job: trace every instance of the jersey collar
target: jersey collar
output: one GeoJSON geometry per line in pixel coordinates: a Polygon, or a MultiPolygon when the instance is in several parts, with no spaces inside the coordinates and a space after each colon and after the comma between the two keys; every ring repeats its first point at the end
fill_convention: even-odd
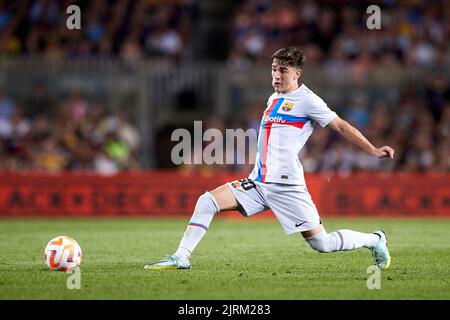
{"type": "Polygon", "coordinates": [[[290,94],[293,94],[298,92],[304,88],[301,88],[305,85],[302,83],[301,83],[298,88],[293,91],[286,93],[277,93],[276,91],[276,93],[278,97],[283,96],[290,94]]]}

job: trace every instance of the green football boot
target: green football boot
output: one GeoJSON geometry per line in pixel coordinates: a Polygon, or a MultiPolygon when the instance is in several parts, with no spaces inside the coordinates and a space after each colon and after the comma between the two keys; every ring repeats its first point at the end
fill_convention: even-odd
{"type": "Polygon", "coordinates": [[[389,268],[391,262],[391,258],[387,247],[387,237],[386,233],[382,230],[377,230],[379,231],[372,232],[380,237],[380,239],[377,244],[369,248],[371,252],[377,266],[381,269],[385,269],[389,268]]]}
{"type": "Polygon", "coordinates": [[[187,269],[191,269],[191,265],[188,259],[183,259],[178,257],[174,255],[166,255],[166,258],[156,263],[144,265],[144,269],[149,270],[168,270],[187,269]]]}

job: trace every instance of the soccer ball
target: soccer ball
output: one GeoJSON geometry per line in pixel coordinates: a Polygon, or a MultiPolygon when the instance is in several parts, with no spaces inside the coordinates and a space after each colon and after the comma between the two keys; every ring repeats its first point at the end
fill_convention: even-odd
{"type": "Polygon", "coordinates": [[[50,240],[47,245],[45,249],[44,255],[45,261],[48,267],[53,270],[65,271],[69,271],[74,269],[80,265],[82,258],[82,253],[81,248],[77,242],[73,239],[69,237],[65,236],[59,236],[50,240]]]}

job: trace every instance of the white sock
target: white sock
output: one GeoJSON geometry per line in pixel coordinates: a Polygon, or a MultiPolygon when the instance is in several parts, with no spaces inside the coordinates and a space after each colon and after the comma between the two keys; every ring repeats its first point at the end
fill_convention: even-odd
{"type": "Polygon", "coordinates": [[[346,229],[335,231],[338,235],[340,241],[340,247],[339,251],[353,250],[359,248],[364,247],[368,248],[375,245],[380,239],[378,235],[371,233],[364,233],[346,229]]]}
{"type": "Polygon", "coordinates": [[[327,252],[344,251],[357,249],[363,247],[370,247],[374,245],[378,242],[380,238],[378,235],[370,233],[371,234],[344,229],[328,233],[324,230],[318,233],[311,237],[305,239],[310,245],[314,249],[320,252],[327,252]]]}
{"type": "Polygon", "coordinates": [[[181,258],[189,258],[207,231],[215,213],[219,212],[220,210],[216,200],[208,191],[199,197],[194,212],[181,241],[175,255],[181,258]]]}

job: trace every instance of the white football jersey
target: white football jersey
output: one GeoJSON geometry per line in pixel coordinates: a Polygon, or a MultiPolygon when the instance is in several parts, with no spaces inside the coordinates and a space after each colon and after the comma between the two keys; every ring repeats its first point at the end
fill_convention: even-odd
{"type": "Polygon", "coordinates": [[[305,184],[303,169],[298,156],[300,151],[313,131],[314,125],[316,121],[323,127],[327,126],[331,121],[337,117],[337,114],[329,108],[325,102],[302,83],[299,88],[291,92],[285,94],[281,93],[274,93],[269,97],[266,110],[264,111],[259,131],[258,142],[258,148],[255,166],[248,178],[264,183],[268,182],[301,185],[305,184]]]}

